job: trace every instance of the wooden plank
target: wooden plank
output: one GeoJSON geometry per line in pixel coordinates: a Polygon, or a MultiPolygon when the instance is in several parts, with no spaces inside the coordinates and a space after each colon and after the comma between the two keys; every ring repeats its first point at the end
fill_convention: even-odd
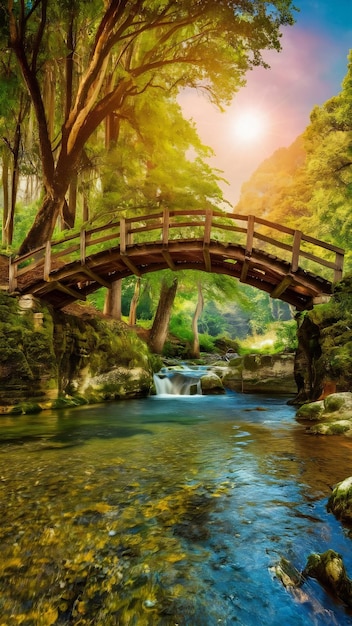
{"type": "Polygon", "coordinates": [[[273,229],[290,235],[294,235],[294,229],[287,227],[275,222],[271,222],[262,218],[258,217],[254,217],[257,224],[263,225],[273,230],[273,229]]]}
{"type": "Polygon", "coordinates": [[[271,298],[280,298],[280,297],[293,282],[293,278],[294,277],[289,274],[288,273],[281,281],[271,292],[270,295],[271,298]]]}
{"type": "Polygon", "coordinates": [[[302,234],[302,240],[317,246],[331,251],[340,254],[344,255],[345,250],[341,248],[334,245],[314,238],[304,234],[302,234]]]}

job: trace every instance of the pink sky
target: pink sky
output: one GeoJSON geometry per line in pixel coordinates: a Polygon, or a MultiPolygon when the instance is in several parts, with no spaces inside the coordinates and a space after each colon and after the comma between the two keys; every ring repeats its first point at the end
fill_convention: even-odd
{"type": "Polygon", "coordinates": [[[315,105],[319,105],[340,91],[341,82],[347,70],[347,61],[348,49],[346,45],[318,32],[313,33],[297,26],[285,30],[282,39],[282,52],[271,51],[266,53],[264,58],[272,68],[267,70],[260,68],[255,69],[247,75],[247,85],[238,92],[230,106],[222,113],[202,96],[190,90],[182,94],[180,100],[185,116],[195,122],[202,141],[214,150],[216,156],[209,161],[212,166],[221,170],[229,185],[222,185],[227,199],[234,204],[238,201],[241,187],[263,160],[271,155],[277,148],[288,146],[302,133],[309,123],[310,112],[315,105]],[[236,117],[254,106],[265,118],[265,132],[255,140],[247,142],[236,137],[233,128],[236,117]]]}

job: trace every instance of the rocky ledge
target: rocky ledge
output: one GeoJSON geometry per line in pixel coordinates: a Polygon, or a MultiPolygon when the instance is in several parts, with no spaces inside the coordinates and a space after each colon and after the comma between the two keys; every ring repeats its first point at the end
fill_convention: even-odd
{"type": "Polygon", "coordinates": [[[352,392],[341,392],[339,393],[332,393],[325,398],[320,400],[302,405],[298,410],[296,414],[296,420],[306,425],[308,433],[316,435],[339,435],[352,436],[352,392]]]}

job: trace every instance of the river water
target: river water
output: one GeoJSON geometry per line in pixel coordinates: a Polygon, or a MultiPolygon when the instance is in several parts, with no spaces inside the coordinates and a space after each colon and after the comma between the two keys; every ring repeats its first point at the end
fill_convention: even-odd
{"type": "Polygon", "coordinates": [[[298,592],[284,588],[271,569],[284,557],[301,571],[309,554],[331,548],[342,553],[347,570],[352,576],[352,550],[348,531],[325,509],[332,485],[352,474],[352,442],[345,438],[308,436],[294,418],[295,410],[286,404],[287,398],[228,393],[223,396],[155,397],[30,416],[1,417],[0,465],[1,509],[0,573],[0,626],[47,626],[54,625],[135,626],[259,626],[339,625],[352,624],[352,614],[326,594],[314,579],[307,580],[298,592]]]}

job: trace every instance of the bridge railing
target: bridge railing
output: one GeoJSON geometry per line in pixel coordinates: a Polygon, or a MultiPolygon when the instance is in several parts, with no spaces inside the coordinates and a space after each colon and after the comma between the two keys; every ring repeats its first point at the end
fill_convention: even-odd
{"type": "Polygon", "coordinates": [[[254,250],[260,250],[288,261],[292,273],[296,272],[299,267],[313,271],[318,274],[330,274],[328,280],[336,282],[342,278],[344,254],[344,250],[304,234],[300,231],[250,215],[246,216],[239,214],[208,210],[164,210],[156,213],[132,217],[122,217],[118,220],[91,228],[82,227],[80,233],[72,233],[58,240],[51,241],[24,255],[11,258],[9,270],[9,290],[14,293],[19,278],[29,272],[36,272],[46,281],[50,280],[50,272],[64,265],[78,260],[85,266],[88,257],[99,252],[118,247],[121,255],[127,257],[132,246],[154,243],[161,243],[166,252],[171,241],[196,239],[202,241],[205,251],[213,241],[240,246],[244,249],[246,258],[250,259],[254,250]],[[312,269],[313,265],[318,266],[319,270],[312,269]]]}

